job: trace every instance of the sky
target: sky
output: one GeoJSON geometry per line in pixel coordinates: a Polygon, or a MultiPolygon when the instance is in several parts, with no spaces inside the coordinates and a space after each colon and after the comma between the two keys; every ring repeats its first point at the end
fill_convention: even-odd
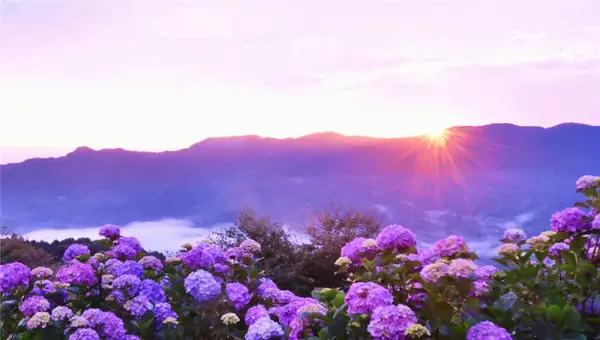
{"type": "Polygon", "coordinates": [[[600,1],[596,0],[432,0],[362,1],[200,0],[101,0],[0,0],[0,163],[15,162],[32,157],[61,155],[79,146],[155,151],[181,149],[208,137],[253,134],[272,137],[295,137],[319,131],[335,131],[343,134],[388,137],[418,135],[457,125],[480,125],[499,122],[550,127],[568,121],[600,126],[600,1]]]}

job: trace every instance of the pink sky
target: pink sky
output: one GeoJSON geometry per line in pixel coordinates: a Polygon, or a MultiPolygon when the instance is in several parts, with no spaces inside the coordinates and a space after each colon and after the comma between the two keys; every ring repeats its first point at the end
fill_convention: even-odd
{"type": "Polygon", "coordinates": [[[222,1],[116,1],[0,0],[0,163],[18,161],[35,156],[58,155],[83,144],[97,149],[119,147],[138,150],[181,149],[209,136],[252,134],[277,137],[294,136],[320,131],[377,136],[404,136],[424,133],[454,125],[477,125],[495,122],[548,126],[568,121],[600,125],[600,0],[527,0],[470,0],[324,1],[240,0],[222,1]]]}

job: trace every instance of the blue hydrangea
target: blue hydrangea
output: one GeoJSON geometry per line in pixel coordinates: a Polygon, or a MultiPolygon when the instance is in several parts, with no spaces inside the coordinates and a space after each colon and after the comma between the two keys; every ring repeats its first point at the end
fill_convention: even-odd
{"type": "Polygon", "coordinates": [[[146,296],[152,304],[162,303],[166,301],[166,296],[163,287],[154,281],[149,279],[146,279],[141,282],[140,286],[139,295],[146,296]]]}
{"type": "Polygon", "coordinates": [[[63,261],[68,262],[82,255],[89,255],[90,251],[88,247],[84,245],[80,244],[73,244],[68,247],[63,256],[63,261]]]}
{"type": "Polygon", "coordinates": [[[187,292],[199,302],[211,301],[217,297],[221,294],[221,286],[215,279],[212,274],[206,271],[202,270],[196,270],[187,276],[184,281],[184,285],[187,292]]]}
{"type": "Polygon", "coordinates": [[[245,340],[267,340],[281,338],[284,336],[284,332],[280,325],[272,320],[268,317],[264,317],[257,320],[250,326],[245,336],[245,340]]]}

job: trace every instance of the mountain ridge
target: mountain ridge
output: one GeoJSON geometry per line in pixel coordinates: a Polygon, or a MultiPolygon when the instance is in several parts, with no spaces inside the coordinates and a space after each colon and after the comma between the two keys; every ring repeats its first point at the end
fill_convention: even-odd
{"type": "Polygon", "coordinates": [[[346,207],[379,212],[388,220],[413,226],[418,232],[432,237],[442,229],[486,235],[516,216],[534,212],[531,229],[547,221],[551,212],[572,203],[576,196],[564,194],[573,191],[574,182],[580,175],[600,173],[600,157],[593,157],[593,145],[600,145],[600,127],[582,124],[567,123],[548,128],[498,124],[448,128],[446,140],[438,141],[423,137],[381,138],[350,136],[329,132],[312,134],[296,138],[266,138],[255,135],[206,139],[178,151],[148,152],[80,147],[62,157],[29,159],[23,162],[2,165],[0,183],[2,223],[17,230],[25,231],[43,227],[92,226],[110,222],[122,224],[166,218],[186,218],[201,226],[229,222],[242,210],[248,208],[286,223],[299,225],[332,203],[339,203],[346,207]],[[432,219],[440,211],[441,217],[432,219]]]}

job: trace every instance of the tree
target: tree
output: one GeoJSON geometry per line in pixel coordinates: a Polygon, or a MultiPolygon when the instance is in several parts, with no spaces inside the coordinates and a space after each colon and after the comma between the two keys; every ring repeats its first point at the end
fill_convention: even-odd
{"type": "Polygon", "coordinates": [[[51,255],[45,251],[30,244],[22,237],[17,235],[13,235],[10,237],[0,239],[0,263],[3,264],[13,262],[20,262],[31,268],[39,266],[51,266],[56,263],[51,255]]]}
{"type": "Polygon", "coordinates": [[[211,237],[217,245],[224,249],[239,245],[244,239],[252,239],[258,242],[261,246],[259,269],[264,271],[264,275],[271,278],[282,289],[289,289],[296,293],[303,292],[302,286],[308,287],[311,282],[308,278],[300,276],[297,271],[297,266],[302,260],[302,248],[289,232],[285,229],[281,223],[272,221],[269,217],[258,217],[252,210],[246,210],[237,217],[233,226],[215,233],[211,237]]]}
{"type": "Polygon", "coordinates": [[[347,243],[358,237],[372,238],[380,231],[383,218],[372,212],[346,211],[338,207],[320,213],[314,222],[307,226],[306,230],[310,238],[310,245],[303,262],[300,266],[300,272],[305,276],[312,278],[316,287],[339,287],[344,285],[345,276],[334,274],[338,270],[334,263],[340,255],[342,247],[347,243]]]}

